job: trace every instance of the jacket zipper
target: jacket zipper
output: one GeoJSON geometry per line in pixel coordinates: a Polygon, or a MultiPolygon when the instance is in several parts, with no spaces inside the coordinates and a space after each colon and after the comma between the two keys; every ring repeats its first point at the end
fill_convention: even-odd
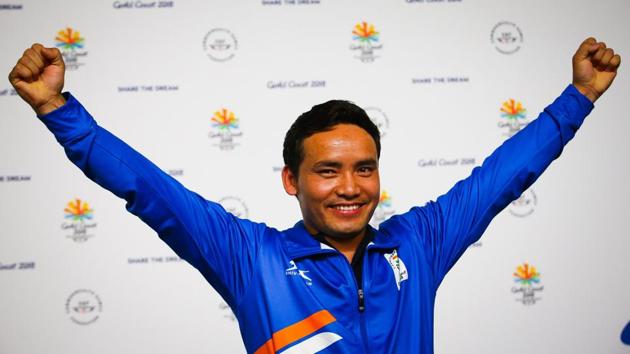
{"type": "MultiPolygon", "coordinates": [[[[360,323],[360,331],[362,343],[363,343],[364,353],[369,353],[369,348],[367,338],[367,332],[365,320],[365,295],[363,287],[364,280],[362,275],[362,281],[360,285],[357,280],[351,265],[345,258],[345,256],[339,254],[344,257],[345,262],[349,268],[351,276],[354,281],[357,291],[358,304],[358,308],[360,323]]],[[[367,248],[364,257],[361,271],[364,275],[365,262],[365,258],[367,255],[367,248]]]]}
{"type": "Polygon", "coordinates": [[[365,278],[365,270],[367,261],[368,253],[368,247],[366,246],[361,266],[361,284],[357,284],[358,286],[359,308],[360,326],[362,339],[364,344],[365,352],[369,354],[370,350],[368,339],[365,315],[365,294],[364,290],[365,278]]]}
{"type": "Polygon", "coordinates": [[[364,297],[364,293],[362,288],[358,288],[358,295],[359,311],[362,312],[365,310],[365,304],[364,297]]]}

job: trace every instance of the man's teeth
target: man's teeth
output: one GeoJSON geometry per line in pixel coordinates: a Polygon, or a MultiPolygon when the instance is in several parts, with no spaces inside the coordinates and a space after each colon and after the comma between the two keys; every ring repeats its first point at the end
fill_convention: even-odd
{"type": "Polygon", "coordinates": [[[345,206],[347,205],[343,205],[341,206],[335,206],[335,208],[341,211],[350,211],[357,210],[359,207],[359,205],[351,205],[345,206]]]}

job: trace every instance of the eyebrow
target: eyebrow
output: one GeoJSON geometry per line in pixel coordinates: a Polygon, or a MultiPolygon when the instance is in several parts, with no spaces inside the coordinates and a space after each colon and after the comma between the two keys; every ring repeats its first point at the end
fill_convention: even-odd
{"type": "MultiPolygon", "coordinates": [[[[324,167],[337,168],[341,168],[343,164],[337,161],[329,160],[325,160],[317,163],[312,167],[315,169],[324,167]]],[[[354,164],[354,167],[363,166],[378,166],[378,162],[374,159],[370,158],[368,159],[360,160],[354,164]]]]}
{"type": "Polygon", "coordinates": [[[337,168],[341,168],[342,164],[340,162],[328,160],[324,160],[324,161],[317,162],[313,167],[315,169],[324,167],[337,168]]]}
{"type": "Polygon", "coordinates": [[[358,161],[355,165],[355,167],[362,166],[378,166],[378,164],[377,160],[371,158],[367,159],[358,161]]]}

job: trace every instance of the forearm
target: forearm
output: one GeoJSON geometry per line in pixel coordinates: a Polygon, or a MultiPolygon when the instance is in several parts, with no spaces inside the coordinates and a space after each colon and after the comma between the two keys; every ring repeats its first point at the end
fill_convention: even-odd
{"type": "MultiPolygon", "coordinates": [[[[190,193],[174,179],[167,175],[151,162],[124,142],[100,126],[96,122],[71,95],[65,94],[68,102],[61,107],[40,118],[62,146],[70,160],[83,171],[85,175],[100,185],[128,202],[127,207],[130,211],[146,219],[147,215],[141,215],[148,206],[142,204],[146,198],[142,196],[147,193],[154,199],[169,199],[173,193],[190,193]]],[[[149,225],[153,228],[158,225],[149,225]]]]}
{"type": "Polygon", "coordinates": [[[63,147],[69,159],[84,172],[87,177],[127,201],[126,208],[155,230],[164,241],[181,257],[198,269],[208,280],[229,302],[246,288],[249,272],[249,267],[256,252],[258,240],[265,231],[264,225],[238,219],[229,214],[218,204],[209,202],[186,188],[120,139],[98,125],[95,121],[72,96],[66,95],[67,103],[62,107],[40,118],[63,147]],[[240,269],[235,274],[233,269],[240,269]]]}
{"type": "Polygon", "coordinates": [[[488,208],[490,213],[495,213],[501,210],[530,186],[561,153],[564,147],[574,136],[593,107],[592,103],[573,86],[568,86],[562,95],[540,113],[539,117],[529,124],[522,130],[506,141],[485,160],[481,168],[479,179],[480,186],[489,192],[490,198],[487,203],[495,205],[488,208]]]}
{"type": "Polygon", "coordinates": [[[563,148],[573,137],[587,115],[593,107],[591,102],[570,85],[563,94],[544,110],[539,117],[501,145],[478,167],[473,170],[470,176],[456,184],[452,189],[424,208],[416,209],[418,215],[426,219],[426,215],[435,215],[433,230],[437,230],[427,240],[437,252],[436,255],[438,280],[442,277],[468,247],[480,237],[494,217],[512,201],[520,196],[562,152],[563,148]]]}

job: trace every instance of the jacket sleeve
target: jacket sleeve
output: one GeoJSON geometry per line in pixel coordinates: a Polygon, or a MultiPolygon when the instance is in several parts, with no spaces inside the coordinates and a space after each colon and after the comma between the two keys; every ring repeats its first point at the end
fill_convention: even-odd
{"type": "Polygon", "coordinates": [[[435,276],[435,287],[439,285],[445,275],[468,247],[479,239],[493,217],[524,192],[561,153],[565,144],[572,139],[585,118],[593,108],[593,104],[570,84],[559,97],[540,114],[538,118],[505,142],[486,158],[481,166],[474,168],[470,176],[460,181],[446,193],[423,207],[415,207],[401,216],[407,226],[419,233],[421,245],[424,249],[435,276]]]}
{"type": "Polygon", "coordinates": [[[227,212],[218,204],[206,200],[187,189],[117,137],[101,127],[72,95],[64,93],[67,101],[65,105],[46,115],[39,117],[63,147],[68,157],[91,180],[127,201],[126,208],[157,232],[162,239],[181,257],[198,269],[234,310],[239,296],[247,287],[258,251],[258,246],[267,229],[265,225],[238,218],[227,212]]]}

